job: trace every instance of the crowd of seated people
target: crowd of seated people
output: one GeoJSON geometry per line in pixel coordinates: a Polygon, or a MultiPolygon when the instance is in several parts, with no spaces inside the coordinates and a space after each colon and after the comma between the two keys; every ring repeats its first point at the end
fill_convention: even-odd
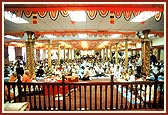
{"type": "MultiPolygon", "coordinates": [[[[52,66],[50,67],[49,68],[47,60],[37,61],[35,67],[36,65],[35,73],[36,71],[36,77],[44,77],[50,75],[66,75],[66,76],[78,75],[81,80],[89,80],[93,78],[106,77],[113,74],[115,78],[121,79],[120,78],[131,81],[134,81],[134,75],[137,74],[136,59],[136,57],[129,58],[128,65],[128,69],[126,70],[124,63],[124,59],[120,59],[118,64],[109,60],[105,60],[92,57],[93,58],[81,58],[69,61],[70,60],[65,60],[63,61],[64,63],[58,65],[56,59],[54,62],[52,59],[52,66]]],[[[164,66],[163,62],[154,62],[156,63],[151,63],[150,74],[150,76],[147,76],[152,78],[154,75],[152,74],[156,74],[159,73],[160,79],[162,75],[163,77],[164,71],[164,66]]],[[[19,75],[23,76],[25,72],[24,68],[24,64],[23,64],[17,60],[16,63],[10,64],[8,68],[8,71],[10,71],[10,75],[14,72],[16,72],[18,76],[19,75]]]]}
{"type": "MultiPolygon", "coordinates": [[[[82,58],[69,61],[70,60],[64,60],[62,64],[57,64],[57,61],[52,61],[52,66],[50,67],[48,66],[48,62],[44,60],[42,61],[36,62],[36,70],[35,68],[36,76],[31,77],[30,79],[29,73],[30,75],[29,70],[25,70],[23,64],[18,65],[18,60],[16,64],[13,64],[15,63],[9,65],[8,69],[10,72],[10,80],[8,81],[17,81],[15,78],[19,78],[20,80],[19,81],[26,82],[30,82],[34,79],[38,77],[44,78],[48,76],[53,76],[62,77],[62,75],[69,76],[75,76],[75,75],[79,76],[79,79],[83,80],[87,80],[98,79],[102,77],[109,77],[110,79],[110,75],[114,75],[114,79],[115,78],[119,81],[130,81],[128,82],[134,81],[138,81],[155,80],[155,76],[157,75],[158,76],[158,80],[164,80],[164,63],[159,61],[154,63],[151,63],[150,68],[150,75],[148,76],[144,73],[140,74],[142,75],[137,74],[136,62],[136,58],[135,57],[133,58],[129,58],[128,65],[128,69],[126,69],[124,63],[124,59],[119,59],[119,63],[111,62],[110,60],[106,60],[94,58],[82,58]],[[18,70],[18,68],[22,68],[18,70]]],[[[144,96],[144,92],[139,90],[138,94],[140,91],[144,96]]],[[[149,93],[146,93],[147,97],[149,93]]],[[[152,90],[153,92],[153,88],[152,86],[152,90]]],[[[7,89],[4,90],[7,91],[7,89]]],[[[148,90],[146,91],[149,92],[148,90]]]]}

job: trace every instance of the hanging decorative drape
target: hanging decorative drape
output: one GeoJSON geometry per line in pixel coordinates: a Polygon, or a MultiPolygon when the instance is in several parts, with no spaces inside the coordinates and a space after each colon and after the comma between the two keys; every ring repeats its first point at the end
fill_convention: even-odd
{"type": "Polygon", "coordinates": [[[115,16],[118,20],[122,15],[122,11],[114,11],[115,16]]]}
{"type": "MultiPolygon", "coordinates": [[[[96,17],[98,12],[99,14],[102,18],[103,18],[107,17],[111,11],[112,16],[113,15],[114,15],[114,19],[117,18],[117,19],[121,18],[122,15],[126,21],[129,21],[133,15],[133,17],[134,17],[140,14],[142,12],[140,11],[115,11],[99,10],[88,10],[90,11],[86,11],[87,15],[90,20],[94,20],[96,17]]],[[[48,12],[50,17],[54,22],[58,17],[60,12],[60,14],[64,17],[68,17],[69,16],[68,11],[61,11],[55,10],[57,11],[37,11],[37,15],[41,18],[47,17],[46,16],[48,12]]],[[[32,16],[33,12],[34,11],[28,10],[16,10],[11,12],[15,13],[17,16],[22,17],[24,15],[28,18],[30,18],[32,16]]],[[[160,12],[154,16],[154,18],[158,23],[161,20],[163,13],[164,12],[160,12]]],[[[113,18],[112,19],[113,21],[113,18]]]]}
{"type": "Polygon", "coordinates": [[[15,13],[17,17],[22,17],[23,13],[23,11],[22,10],[18,10],[13,13],[15,13]]]}
{"type": "Polygon", "coordinates": [[[62,35],[60,33],[56,33],[55,35],[56,37],[60,37],[62,35]]]}
{"type": "Polygon", "coordinates": [[[62,16],[65,17],[69,16],[69,15],[68,11],[60,11],[62,16]]]}
{"type": "Polygon", "coordinates": [[[65,33],[66,36],[69,37],[71,36],[71,33],[65,33]]]}
{"type": "Polygon", "coordinates": [[[24,11],[24,15],[28,18],[30,18],[32,15],[32,11],[24,11]]]}
{"type": "MultiPolygon", "coordinates": [[[[119,19],[122,15],[126,21],[130,20],[132,16],[134,17],[140,14],[141,11],[123,11],[119,10],[115,11],[101,10],[89,10],[85,12],[87,13],[87,15],[90,20],[94,20],[96,18],[97,14],[98,13],[101,17],[105,18],[105,17],[110,19],[108,20],[112,21],[108,23],[114,23],[115,18],[119,19]],[[111,15],[112,14],[114,15],[111,15]]],[[[60,13],[63,17],[67,18],[65,17],[69,16],[68,11],[57,11],[59,10],[51,11],[36,11],[35,13],[31,10],[17,10],[13,11],[10,11],[16,14],[17,16],[22,17],[25,15],[25,17],[30,18],[31,16],[34,17],[33,20],[36,24],[37,22],[37,18],[43,18],[47,16],[47,12],[49,14],[50,18],[54,21],[58,18],[59,14],[60,13]]],[[[76,36],[78,32],[71,32],[71,34],[64,32],[66,33],[54,32],[50,32],[46,33],[42,32],[37,32],[35,37],[43,36],[45,34],[52,34],[58,36],[56,37],[65,36],[76,36]]],[[[97,36],[101,37],[105,36],[107,37],[109,35],[116,34],[115,32],[113,33],[109,33],[108,31],[108,35],[106,32],[99,32],[93,33],[95,32],[91,32],[83,31],[89,35],[87,36],[93,37],[97,37],[97,36]]],[[[12,35],[17,37],[18,36],[22,38],[23,38],[24,32],[7,32],[9,33],[5,33],[5,35],[12,35]]],[[[158,23],[161,20],[163,13],[164,12],[160,12],[154,16],[154,18],[158,23]]],[[[153,33],[156,34],[162,37],[163,35],[163,33],[153,33]]],[[[136,35],[133,33],[128,33],[128,34],[132,35],[136,35]]],[[[121,34],[123,34],[122,32],[121,34]]]]}
{"type": "Polygon", "coordinates": [[[105,10],[101,10],[100,9],[99,14],[102,18],[104,18],[108,15],[109,11],[105,10]]]}
{"type": "Polygon", "coordinates": [[[158,12],[160,13],[157,13],[154,17],[157,22],[159,22],[160,21],[162,16],[162,12],[158,12]]]}
{"type": "Polygon", "coordinates": [[[131,17],[132,12],[130,11],[123,11],[123,14],[126,21],[129,21],[131,17]]]}
{"type": "Polygon", "coordinates": [[[141,11],[132,11],[132,13],[134,17],[139,15],[141,11]]]}
{"type": "Polygon", "coordinates": [[[54,21],[58,18],[59,12],[60,11],[49,11],[49,15],[52,20],[54,21]]]}
{"type": "Polygon", "coordinates": [[[45,11],[38,11],[38,15],[42,18],[44,18],[47,14],[49,12],[45,11]]]}
{"type": "Polygon", "coordinates": [[[94,20],[96,18],[97,12],[96,10],[89,10],[91,11],[87,11],[87,15],[90,20],[94,20]]]}

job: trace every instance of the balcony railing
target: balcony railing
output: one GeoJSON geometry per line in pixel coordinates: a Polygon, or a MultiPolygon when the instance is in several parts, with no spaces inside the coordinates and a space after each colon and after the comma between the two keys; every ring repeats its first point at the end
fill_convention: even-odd
{"type": "Polygon", "coordinates": [[[164,81],[147,81],[125,82],[114,82],[113,79],[109,82],[65,82],[63,78],[63,81],[59,83],[53,83],[43,82],[31,83],[33,82],[28,83],[18,82],[4,82],[4,87],[7,87],[7,96],[5,92],[4,94],[5,100],[11,102],[11,103],[16,102],[30,102],[30,110],[37,110],[41,111],[45,110],[52,111],[80,111],[84,110],[88,111],[103,110],[109,111],[114,110],[134,110],[140,109],[145,110],[159,109],[164,110],[164,81]],[[18,94],[11,98],[10,95],[12,89],[14,94],[18,94]]]}

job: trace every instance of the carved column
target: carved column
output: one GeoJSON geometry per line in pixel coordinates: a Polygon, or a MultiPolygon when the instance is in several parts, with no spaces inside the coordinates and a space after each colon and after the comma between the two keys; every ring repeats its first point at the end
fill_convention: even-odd
{"type": "Polygon", "coordinates": [[[58,66],[60,63],[60,43],[58,43],[58,66]]]}
{"type": "Polygon", "coordinates": [[[128,68],[128,40],[125,40],[125,67],[127,71],[128,68]]]}
{"type": "Polygon", "coordinates": [[[64,45],[64,62],[66,58],[66,50],[64,45]]]}
{"type": "Polygon", "coordinates": [[[150,31],[149,30],[145,30],[141,32],[144,34],[144,38],[142,38],[142,45],[141,43],[142,51],[141,57],[142,59],[142,73],[146,73],[148,76],[150,73],[150,41],[148,37],[148,35],[150,31]]]}
{"type": "Polygon", "coordinates": [[[30,78],[35,75],[35,66],[34,51],[34,47],[35,39],[33,38],[32,37],[34,33],[35,32],[28,31],[26,32],[28,37],[26,43],[26,64],[25,69],[28,69],[30,72],[30,78]]]}
{"type": "Polygon", "coordinates": [[[112,59],[112,46],[110,46],[110,62],[112,59]]]}
{"type": "Polygon", "coordinates": [[[51,68],[51,51],[50,44],[51,46],[51,41],[49,39],[48,44],[48,67],[51,68]]]}
{"type": "Polygon", "coordinates": [[[117,65],[118,61],[118,43],[116,43],[115,54],[116,54],[115,58],[115,62],[117,65]]]}
{"type": "Polygon", "coordinates": [[[104,49],[106,49],[106,62],[108,59],[108,46],[104,49]]]}

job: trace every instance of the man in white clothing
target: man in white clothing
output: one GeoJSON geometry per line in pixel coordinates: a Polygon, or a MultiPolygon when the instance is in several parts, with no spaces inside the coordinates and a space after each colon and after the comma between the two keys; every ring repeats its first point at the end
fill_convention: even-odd
{"type": "Polygon", "coordinates": [[[136,60],[137,59],[136,65],[137,69],[136,67],[137,73],[137,74],[141,75],[141,71],[142,61],[140,57],[140,54],[137,54],[136,60]]]}

